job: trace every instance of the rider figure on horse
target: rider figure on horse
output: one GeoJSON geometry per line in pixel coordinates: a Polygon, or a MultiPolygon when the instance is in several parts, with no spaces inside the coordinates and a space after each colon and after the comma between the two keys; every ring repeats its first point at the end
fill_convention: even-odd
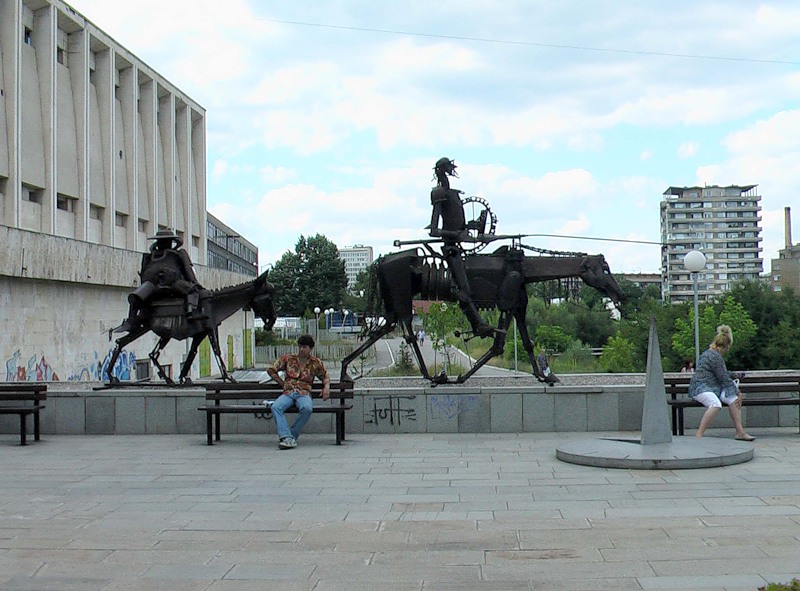
{"type": "Polygon", "coordinates": [[[469,322],[475,335],[481,337],[491,337],[495,330],[481,318],[472,297],[463,259],[464,250],[460,243],[469,237],[464,210],[459,190],[450,188],[449,175],[458,178],[455,161],[441,157],[436,163],[434,169],[437,185],[431,192],[432,213],[431,222],[428,228],[432,237],[443,238],[442,252],[449,268],[451,278],[456,288],[459,305],[469,322]]]}
{"type": "Polygon", "coordinates": [[[196,277],[191,260],[187,252],[182,248],[183,240],[169,229],[159,230],[151,239],[156,241],[150,247],[149,252],[143,253],[140,272],[141,285],[128,296],[130,306],[128,318],[114,332],[129,331],[135,327],[143,309],[156,299],[167,297],[177,297],[186,298],[187,304],[188,320],[196,320],[202,318],[199,308],[200,291],[204,289],[196,277]]]}

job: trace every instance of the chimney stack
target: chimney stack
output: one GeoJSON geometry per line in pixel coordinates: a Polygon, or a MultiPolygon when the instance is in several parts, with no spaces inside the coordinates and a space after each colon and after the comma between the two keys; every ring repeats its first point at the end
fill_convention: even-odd
{"type": "Polygon", "coordinates": [[[790,211],[790,207],[786,206],[785,209],[785,248],[789,250],[792,246],[791,225],[790,211]]]}

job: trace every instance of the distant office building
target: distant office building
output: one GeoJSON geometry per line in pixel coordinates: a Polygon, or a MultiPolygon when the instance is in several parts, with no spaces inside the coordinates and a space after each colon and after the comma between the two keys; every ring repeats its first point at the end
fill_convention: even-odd
{"type": "Polygon", "coordinates": [[[785,248],[779,251],[778,258],[771,260],[770,284],[774,292],[783,290],[781,289],[791,288],[796,294],[800,294],[800,244],[794,246],[792,242],[790,208],[786,206],[785,211],[785,248]]]}
{"type": "Polygon", "coordinates": [[[345,271],[348,282],[348,289],[352,289],[359,273],[370,266],[373,261],[373,249],[371,246],[355,245],[352,247],[339,248],[339,257],[345,262],[345,271]]]}
{"type": "Polygon", "coordinates": [[[258,250],[253,244],[236,233],[230,228],[208,212],[207,217],[207,256],[208,266],[243,274],[255,277],[258,273],[258,250]]]}
{"type": "Polygon", "coordinates": [[[729,290],[736,281],[759,278],[763,270],[760,204],[761,196],[757,194],[756,185],[719,187],[715,185],[703,187],[668,187],[660,204],[661,222],[662,259],[661,263],[664,300],[674,302],[691,301],[693,296],[693,279],[691,273],[683,267],[683,258],[689,251],[698,250],[707,257],[706,268],[698,273],[698,295],[703,301],[729,290]]]}

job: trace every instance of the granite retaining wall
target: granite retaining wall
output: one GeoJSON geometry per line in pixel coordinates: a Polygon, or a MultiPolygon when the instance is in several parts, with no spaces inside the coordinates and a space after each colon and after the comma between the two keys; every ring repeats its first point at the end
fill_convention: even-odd
{"type": "MultiPolygon", "coordinates": [[[[640,431],[644,391],[644,385],[560,386],[547,388],[535,384],[523,386],[468,386],[357,388],[347,420],[347,434],[354,435],[360,433],[482,433],[629,431],[640,431]]],[[[55,383],[49,390],[45,409],[41,413],[42,434],[205,434],[205,413],[196,409],[205,402],[205,390],[193,388],[160,389],[128,388],[96,391],[55,383]]],[[[798,407],[748,407],[743,409],[744,423],[749,428],[798,426],[798,407]]],[[[274,423],[248,415],[222,415],[223,433],[275,433],[274,423]]],[[[333,417],[329,415],[313,415],[305,432],[334,433],[333,417]]],[[[0,433],[17,434],[19,429],[18,416],[1,416],[0,433]]],[[[703,409],[692,408],[686,410],[686,427],[691,430],[697,427],[703,409]]],[[[721,412],[714,423],[715,428],[733,427],[727,412],[721,412]]]]}

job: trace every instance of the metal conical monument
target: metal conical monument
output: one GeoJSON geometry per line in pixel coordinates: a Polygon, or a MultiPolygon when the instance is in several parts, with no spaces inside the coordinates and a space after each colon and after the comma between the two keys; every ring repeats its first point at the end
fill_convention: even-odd
{"type": "Polygon", "coordinates": [[[583,438],[560,445],[556,450],[556,455],[560,460],[571,463],[606,468],[643,469],[687,469],[725,466],[749,461],[753,456],[753,446],[747,443],[720,437],[672,437],[669,421],[669,408],[667,403],[662,364],[654,317],[651,316],[649,337],[646,378],[642,417],[641,438],[617,437],[608,437],[589,440],[583,438]]]}
{"type": "Polygon", "coordinates": [[[664,385],[664,378],[659,344],[654,316],[651,314],[650,323],[646,372],[646,378],[641,431],[641,445],[650,445],[668,443],[672,441],[671,427],[669,421],[669,410],[666,399],[666,391],[664,385]]]}

